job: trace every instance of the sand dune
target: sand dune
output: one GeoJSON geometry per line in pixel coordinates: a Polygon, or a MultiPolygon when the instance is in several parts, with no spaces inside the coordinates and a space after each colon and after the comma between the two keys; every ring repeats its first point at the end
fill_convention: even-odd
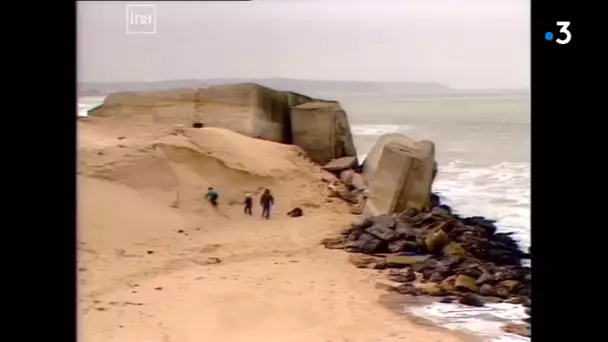
{"type": "Polygon", "coordinates": [[[253,139],[223,129],[164,127],[141,123],[127,127],[104,118],[92,118],[79,123],[78,199],[79,269],[79,339],[84,342],[135,341],[158,342],[215,341],[227,342],[248,341],[306,342],[351,341],[458,341],[444,332],[417,325],[384,309],[376,302],[379,292],[373,288],[378,274],[356,269],[346,262],[346,254],[321,248],[318,241],[353,220],[344,203],[327,203],[324,196],[325,184],[321,179],[330,175],[308,161],[297,147],[253,139]],[[259,206],[252,217],[243,215],[240,202],[245,191],[257,193],[263,187],[271,187],[277,200],[273,219],[261,220],[259,206]],[[220,206],[216,211],[202,198],[208,185],[220,191],[220,206]],[[284,214],[295,206],[303,207],[305,216],[290,219],[284,214]]]}

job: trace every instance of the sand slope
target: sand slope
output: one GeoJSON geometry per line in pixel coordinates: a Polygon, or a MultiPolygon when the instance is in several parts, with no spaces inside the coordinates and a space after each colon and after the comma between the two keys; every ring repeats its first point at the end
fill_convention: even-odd
{"type": "Polygon", "coordinates": [[[109,341],[183,342],[190,341],[307,341],[457,341],[453,336],[413,324],[376,304],[378,293],[374,288],[375,272],[363,272],[348,264],[344,253],[320,248],[318,241],[354,219],[343,203],[325,203],[323,177],[329,176],[305,159],[298,148],[249,138],[221,129],[187,129],[146,125],[127,127],[114,124],[111,120],[94,118],[79,123],[78,203],[79,207],[79,339],[84,342],[109,341]],[[240,202],[244,191],[257,191],[262,187],[270,187],[278,200],[273,220],[261,220],[259,206],[254,207],[254,217],[244,216],[240,202]],[[216,212],[202,197],[209,184],[220,190],[220,208],[216,212]],[[305,209],[305,217],[291,219],[284,214],[296,205],[305,209]]]}

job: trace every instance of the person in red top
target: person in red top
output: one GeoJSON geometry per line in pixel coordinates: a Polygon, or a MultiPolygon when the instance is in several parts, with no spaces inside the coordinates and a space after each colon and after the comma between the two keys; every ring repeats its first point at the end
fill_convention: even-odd
{"type": "Polygon", "coordinates": [[[269,219],[270,215],[270,209],[271,207],[274,203],[274,199],[269,189],[265,189],[260,199],[260,203],[262,207],[262,218],[269,219]]]}

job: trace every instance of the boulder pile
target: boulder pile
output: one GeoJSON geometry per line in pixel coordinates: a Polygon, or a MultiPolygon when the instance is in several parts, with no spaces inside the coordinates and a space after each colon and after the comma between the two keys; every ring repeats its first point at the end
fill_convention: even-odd
{"type": "Polygon", "coordinates": [[[521,250],[515,240],[511,237],[512,233],[498,233],[493,221],[480,217],[462,217],[452,213],[450,207],[438,204],[429,213],[410,209],[398,214],[374,216],[368,217],[344,230],[339,237],[326,239],[322,242],[327,248],[342,249],[355,254],[351,260],[357,259],[356,266],[386,270],[389,280],[396,285],[390,289],[402,294],[441,296],[443,302],[457,301],[465,305],[483,306],[485,302],[505,302],[530,306],[530,291],[531,275],[530,268],[522,265],[522,260],[530,258],[530,254],[521,250]]]}

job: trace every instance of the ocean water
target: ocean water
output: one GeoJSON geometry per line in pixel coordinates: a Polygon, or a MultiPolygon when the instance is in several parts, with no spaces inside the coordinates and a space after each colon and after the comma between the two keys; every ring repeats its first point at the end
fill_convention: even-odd
{"type": "Polygon", "coordinates": [[[86,117],[88,111],[101,104],[102,104],[105,98],[104,96],[84,96],[78,98],[78,104],[77,102],[78,110],[78,116],[81,117],[86,117]]]}
{"type": "MultiPolygon", "coordinates": [[[[435,142],[439,170],[434,189],[456,212],[465,215],[480,215],[496,220],[500,231],[512,231],[524,249],[530,245],[530,100],[528,95],[499,94],[492,96],[471,95],[465,96],[426,96],[422,97],[376,94],[331,95],[313,94],[311,95],[340,101],[347,112],[358,153],[363,158],[381,134],[398,132],[415,139],[427,139],[435,142]]],[[[525,317],[523,307],[509,304],[491,304],[483,308],[464,307],[458,304],[446,304],[439,303],[421,307],[409,307],[404,309],[445,327],[477,334],[494,341],[528,341],[529,339],[501,332],[500,326],[507,322],[516,322],[525,317]]],[[[102,102],[104,97],[84,97],[79,99],[79,116],[86,116],[86,111],[102,102]]]]}

